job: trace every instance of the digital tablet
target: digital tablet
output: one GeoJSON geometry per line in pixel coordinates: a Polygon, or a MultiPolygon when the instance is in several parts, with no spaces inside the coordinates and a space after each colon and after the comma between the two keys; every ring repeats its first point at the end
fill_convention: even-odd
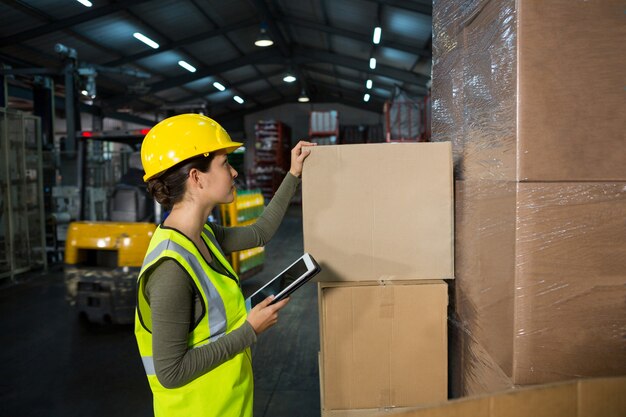
{"type": "Polygon", "coordinates": [[[308,281],[320,271],[320,267],[310,254],[306,253],[298,259],[274,278],[245,300],[248,311],[271,295],[275,296],[274,300],[269,304],[273,304],[287,297],[308,281]]]}

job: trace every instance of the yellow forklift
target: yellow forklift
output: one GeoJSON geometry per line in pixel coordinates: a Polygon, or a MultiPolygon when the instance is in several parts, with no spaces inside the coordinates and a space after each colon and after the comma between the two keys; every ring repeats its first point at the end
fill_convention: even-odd
{"type": "MultiPolygon", "coordinates": [[[[66,238],[64,268],[68,302],[73,305],[81,318],[90,322],[124,324],[133,323],[136,298],[136,282],[148,245],[157,225],[163,218],[160,206],[147,196],[143,182],[136,181],[140,174],[130,175],[131,170],[141,170],[141,163],[137,152],[147,130],[104,133],[100,132],[80,132],[80,140],[99,140],[126,143],[135,151],[129,159],[127,171],[112,192],[109,205],[109,221],[78,221],[70,223],[66,238]]],[[[227,226],[240,226],[253,223],[265,207],[261,192],[243,190],[238,192],[233,203],[218,207],[209,220],[227,226]]],[[[233,268],[243,278],[250,276],[262,269],[265,257],[263,248],[254,248],[245,251],[235,252],[230,255],[233,268]]],[[[232,155],[234,167],[241,164],[243,170],[243,150],[232,155]]]]}

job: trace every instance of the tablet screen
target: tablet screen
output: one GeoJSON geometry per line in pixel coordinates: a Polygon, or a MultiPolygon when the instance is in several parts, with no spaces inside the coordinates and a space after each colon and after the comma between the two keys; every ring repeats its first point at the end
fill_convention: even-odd
{"type": "Polygon", "coordinates": [[[270,295],[277,295],[285,288],[301,276],[307,272],[307,267],[304,260],[300,259],[293,265],[276,278],[268,285],[263,288],[251,297],[251,305],[254,306],[262,301],[270,295]]]}

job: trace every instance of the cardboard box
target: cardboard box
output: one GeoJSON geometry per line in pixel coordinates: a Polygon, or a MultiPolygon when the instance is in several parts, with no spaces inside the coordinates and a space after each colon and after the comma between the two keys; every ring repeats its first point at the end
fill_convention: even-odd
{"type": "Polygon", "coordinates": [[[321,348],[320,363],[321,396],[322,408],[325,412],[359,408],[404,407],[441,401],[447,398],[447,284],[442,281],[402,281],[398,282],[319,283],[320,339],[321,348]]]}
{"type": "Polygon", "coordinates": [[[461,377],[465,395],[482,393],[523,384],[535,384],[581,377],[606,376],[626,374],[626,348],[624,342],[626,329],[626,183],[556,183],[464,182],[457,182],[457,278],[454,283],[457,336],[460,341],[453,354],[462,356],[461,377]]]}
{"type": "Polygon", "coordinates": [[[409,409],[405,408],[391,409],[350,410],[322,413],[323,417],[384,417],[390,415],[397,417],[554,417],[621,417],[626,415],[626,377],[583,379],[537,386],[489,395],[465,398],[425,407],[409,409]]]}
{"type": "MultiPolygon", "coordinates": [[[[397,417],[463,417],[467,416],[478,417],[617,417],[626,415],[626,377],[618,378],[584,379],[520,389],[488,396],[484,396],[451,401],[441,405],[400,413],[397,417]]],[[[387,415],[382,413],[377,416],[387,415]]]]}
{"type": "Polygon", "coordinates": [[[413,143],[409,144],[374,144],[322,146],[312,149],[303,173],[303,214],[304,248],[314,256],[323,268],[317,281],[355,281],[441,279],[453,277],[453,194],[451,148],[449,143],[413,143]]]}
{"type": "Polygon", "coordinates": [[[626,121],[624,83],[625,54],[622,47],[626,32],[623,22],[623,2],[619,0],[588,1],[554,0],[541,1],[489,0],[467,0],[457,2],[435,1],[433,5],[433,110],[432,133],[434,141],[453,141],[457,179],[470,180],[488,179],[514,181],[626,181],[626,121]]]}

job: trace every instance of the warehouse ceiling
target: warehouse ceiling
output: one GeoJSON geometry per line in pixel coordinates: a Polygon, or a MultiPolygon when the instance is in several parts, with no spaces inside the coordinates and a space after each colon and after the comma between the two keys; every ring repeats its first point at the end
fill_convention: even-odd
{"type": "MultiPolygon", "coordinates": [[[[415,97],[424,96],[430,79],[432,27],[431,22],[432,5],[429,1],[407,0],[150,0],[80,0],[0,0],[0,62],[13,68],[45,68],[58,72],[63,66],[63,57],[55,51],[55,45],[60,43],[76,51],[78,65],[96,68],[96,96],[92,103],[101,107],[104,115],[122,112],[140,114],[204,108],[213,116],[237,117],[288,102],[296,102],[303,93],[314,102],[336,102],[379,112],[396,87],[415,97]],[[262,47],[254,45],[263,28],[272,40],[274,45],[262,47]],[[135,33],[141,33],[159,45],[157,49],[137,40],[135,33]],[[382,35],[378,44],[372,43],[375,26],[380,26],[382,35]],[[297,81],[289,83],[283,80],[287,72],[295,76],[297,81]],[[178,61],[183,61],[194,68],[185,69],[178,61]],[[224,85],[225,91],[217,90],[215,82],[224,85]],[[376,60],[375,68],[371,69],[371,57],[376,60]],[[244,103],[235,102],[234,96],[240,97],[244,103]],[[366,87],[367,80],[371,80],[371,90],[366,87]],[[363,99],[369,93],[369,102],[363,99]]],[[[16,76],[16,82],[28,78],[16,76]]],[[[58,77],[58,85],[62,88],[62,78],[58,77]]]]}

